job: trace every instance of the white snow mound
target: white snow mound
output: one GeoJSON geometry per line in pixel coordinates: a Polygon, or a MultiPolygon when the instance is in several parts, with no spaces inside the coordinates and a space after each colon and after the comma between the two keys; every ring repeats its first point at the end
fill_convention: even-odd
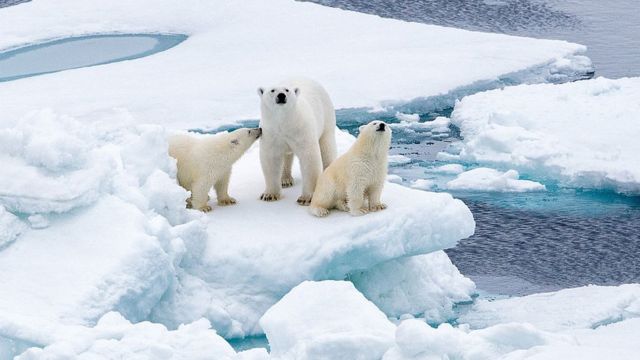
{"type": "Polygon", "coordinates": [[[260,322],[270,343],[272,359],[349,359],[378,360],[393,343],[395,327],[379,309],[356,290],[352,283],[343,281],[332,281],[312,282],[306,281],[295,287],[277,303],[267,311],[260,322]]]}
{"type": "Polygon", "coordinates": [[[185,325],[181,325],[178,329],[171,331],[162,325],[151,323],[147,321],[133,324],[117,312],[110,312],[101,317],[95,326],[91,328],[83,327],[69,327],[55,334],[59,340],[43,348],[30,348],[15,359],[19,360],[76,359],[80,360],[99,359],[125,359],[148,360],[166,359],[203,360],[211,359],[222,360],[228,360],[237,359],[236,353],[228,343],[211,329],[208,321],[204,319],[185,325]]]}
{"type": "Polygon", "coordinates": [[[443,251],[433,253],[397,259],[386,262],[365,271],[353,273],[349,279],[355,284],[356,288],[379,307],[387,316],[400,317],[406,314],[421,317],[432,323],[439,323],[454,319],[453,308],[456,303],[465,302],[470,302],[475,291],[475,286],[473,282],[462,275],[443,251]]]}

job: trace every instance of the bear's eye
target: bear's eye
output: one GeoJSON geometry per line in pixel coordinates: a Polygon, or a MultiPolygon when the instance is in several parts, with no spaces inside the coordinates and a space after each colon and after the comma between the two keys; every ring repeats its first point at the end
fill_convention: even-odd
{"type": "Polygon", "coordinates": [[[271,93],[274,93],[275,91],[275,89],[273,89],[272,88],[271,93]]]}
{"type": "Polygon", "coordinates": [[[287,89],[284,90],[287,92],[289,92],[289,90],[287,89]]]}

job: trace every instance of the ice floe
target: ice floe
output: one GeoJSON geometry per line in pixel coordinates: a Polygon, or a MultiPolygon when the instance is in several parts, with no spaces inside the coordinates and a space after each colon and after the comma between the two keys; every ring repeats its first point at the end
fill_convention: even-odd
{"type": "Polygon", "coordinates": [[[591,286],[561,290],[556,292],[544,293],[493,301],[482,300],[475,303],[471,312],[460,317],[459,321],[470,325],[475,328],[482,328],[501,323],[522,322],[530,323],[541,329],[552,331],[592,328],[620,321],[629,318],[640,317],[640,284],[626,284],[614,287],[602,286],[591,286]]]}
{"type": "Polygon", "coordinates": [[[533,181],[519,179],[519,173],[515,170],[509,170],[505,172],[489,168],[477,168],[458,174],[456,178],[446,183],[446,188],[450,190],[490,191],[491,192],[515,192],[538,191],[542,191],[546,190],[545,186],[540,183],[533,181]]]}
{"type": "Polygon", "coordinates": [[[461,155],[464,159],[489,164],[497,164],[523,171],[536,177],[554,180],[566,186],[605,189],[626,193],[640,193],[640,144],[637,140],[640,136],[640,128],[637,114],[640,113],[640,78],[626,78],[614,80],[599,78],[591,80],[558,85],[524,85],[476,94],[462,99],[456,106],[452,116],[452,122],[460,128],[464,143],[461,155]]]}

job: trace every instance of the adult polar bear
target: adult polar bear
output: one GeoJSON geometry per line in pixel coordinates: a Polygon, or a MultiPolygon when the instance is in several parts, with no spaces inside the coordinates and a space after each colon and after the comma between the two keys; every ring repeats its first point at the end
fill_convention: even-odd
{"type": "Polygon", "coordinates": [[[264,130],[260,142],[260,157],[266,188],[260,199],[266,201],[275,201],[280,198],[282,187],[288,187],[293,185],[291,170],[294,155],[299,158],[303,182],[302,193],[297,202],[301,205],[308,205],[311,201],[318,177],[336,157],[337,153],[335,135],[336,120],[334,107],[325,89],[318,83],[309,79],[298,78],[286,81],[278,86],[258,89],[258,93],[261,98],[261,116],[260,127],[264,130]]]}

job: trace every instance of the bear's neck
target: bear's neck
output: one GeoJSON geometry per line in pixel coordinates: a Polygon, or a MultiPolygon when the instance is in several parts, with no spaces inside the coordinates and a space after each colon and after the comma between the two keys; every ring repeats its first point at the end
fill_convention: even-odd
{"type": "Polygon", "coordinates": [[[364,158],[380,161],[387,162],[388,154],[389,142],[384,139],[370,139],[358,138],[356,142],[357,143],[354,149],[359,157],[364,158]]]}

